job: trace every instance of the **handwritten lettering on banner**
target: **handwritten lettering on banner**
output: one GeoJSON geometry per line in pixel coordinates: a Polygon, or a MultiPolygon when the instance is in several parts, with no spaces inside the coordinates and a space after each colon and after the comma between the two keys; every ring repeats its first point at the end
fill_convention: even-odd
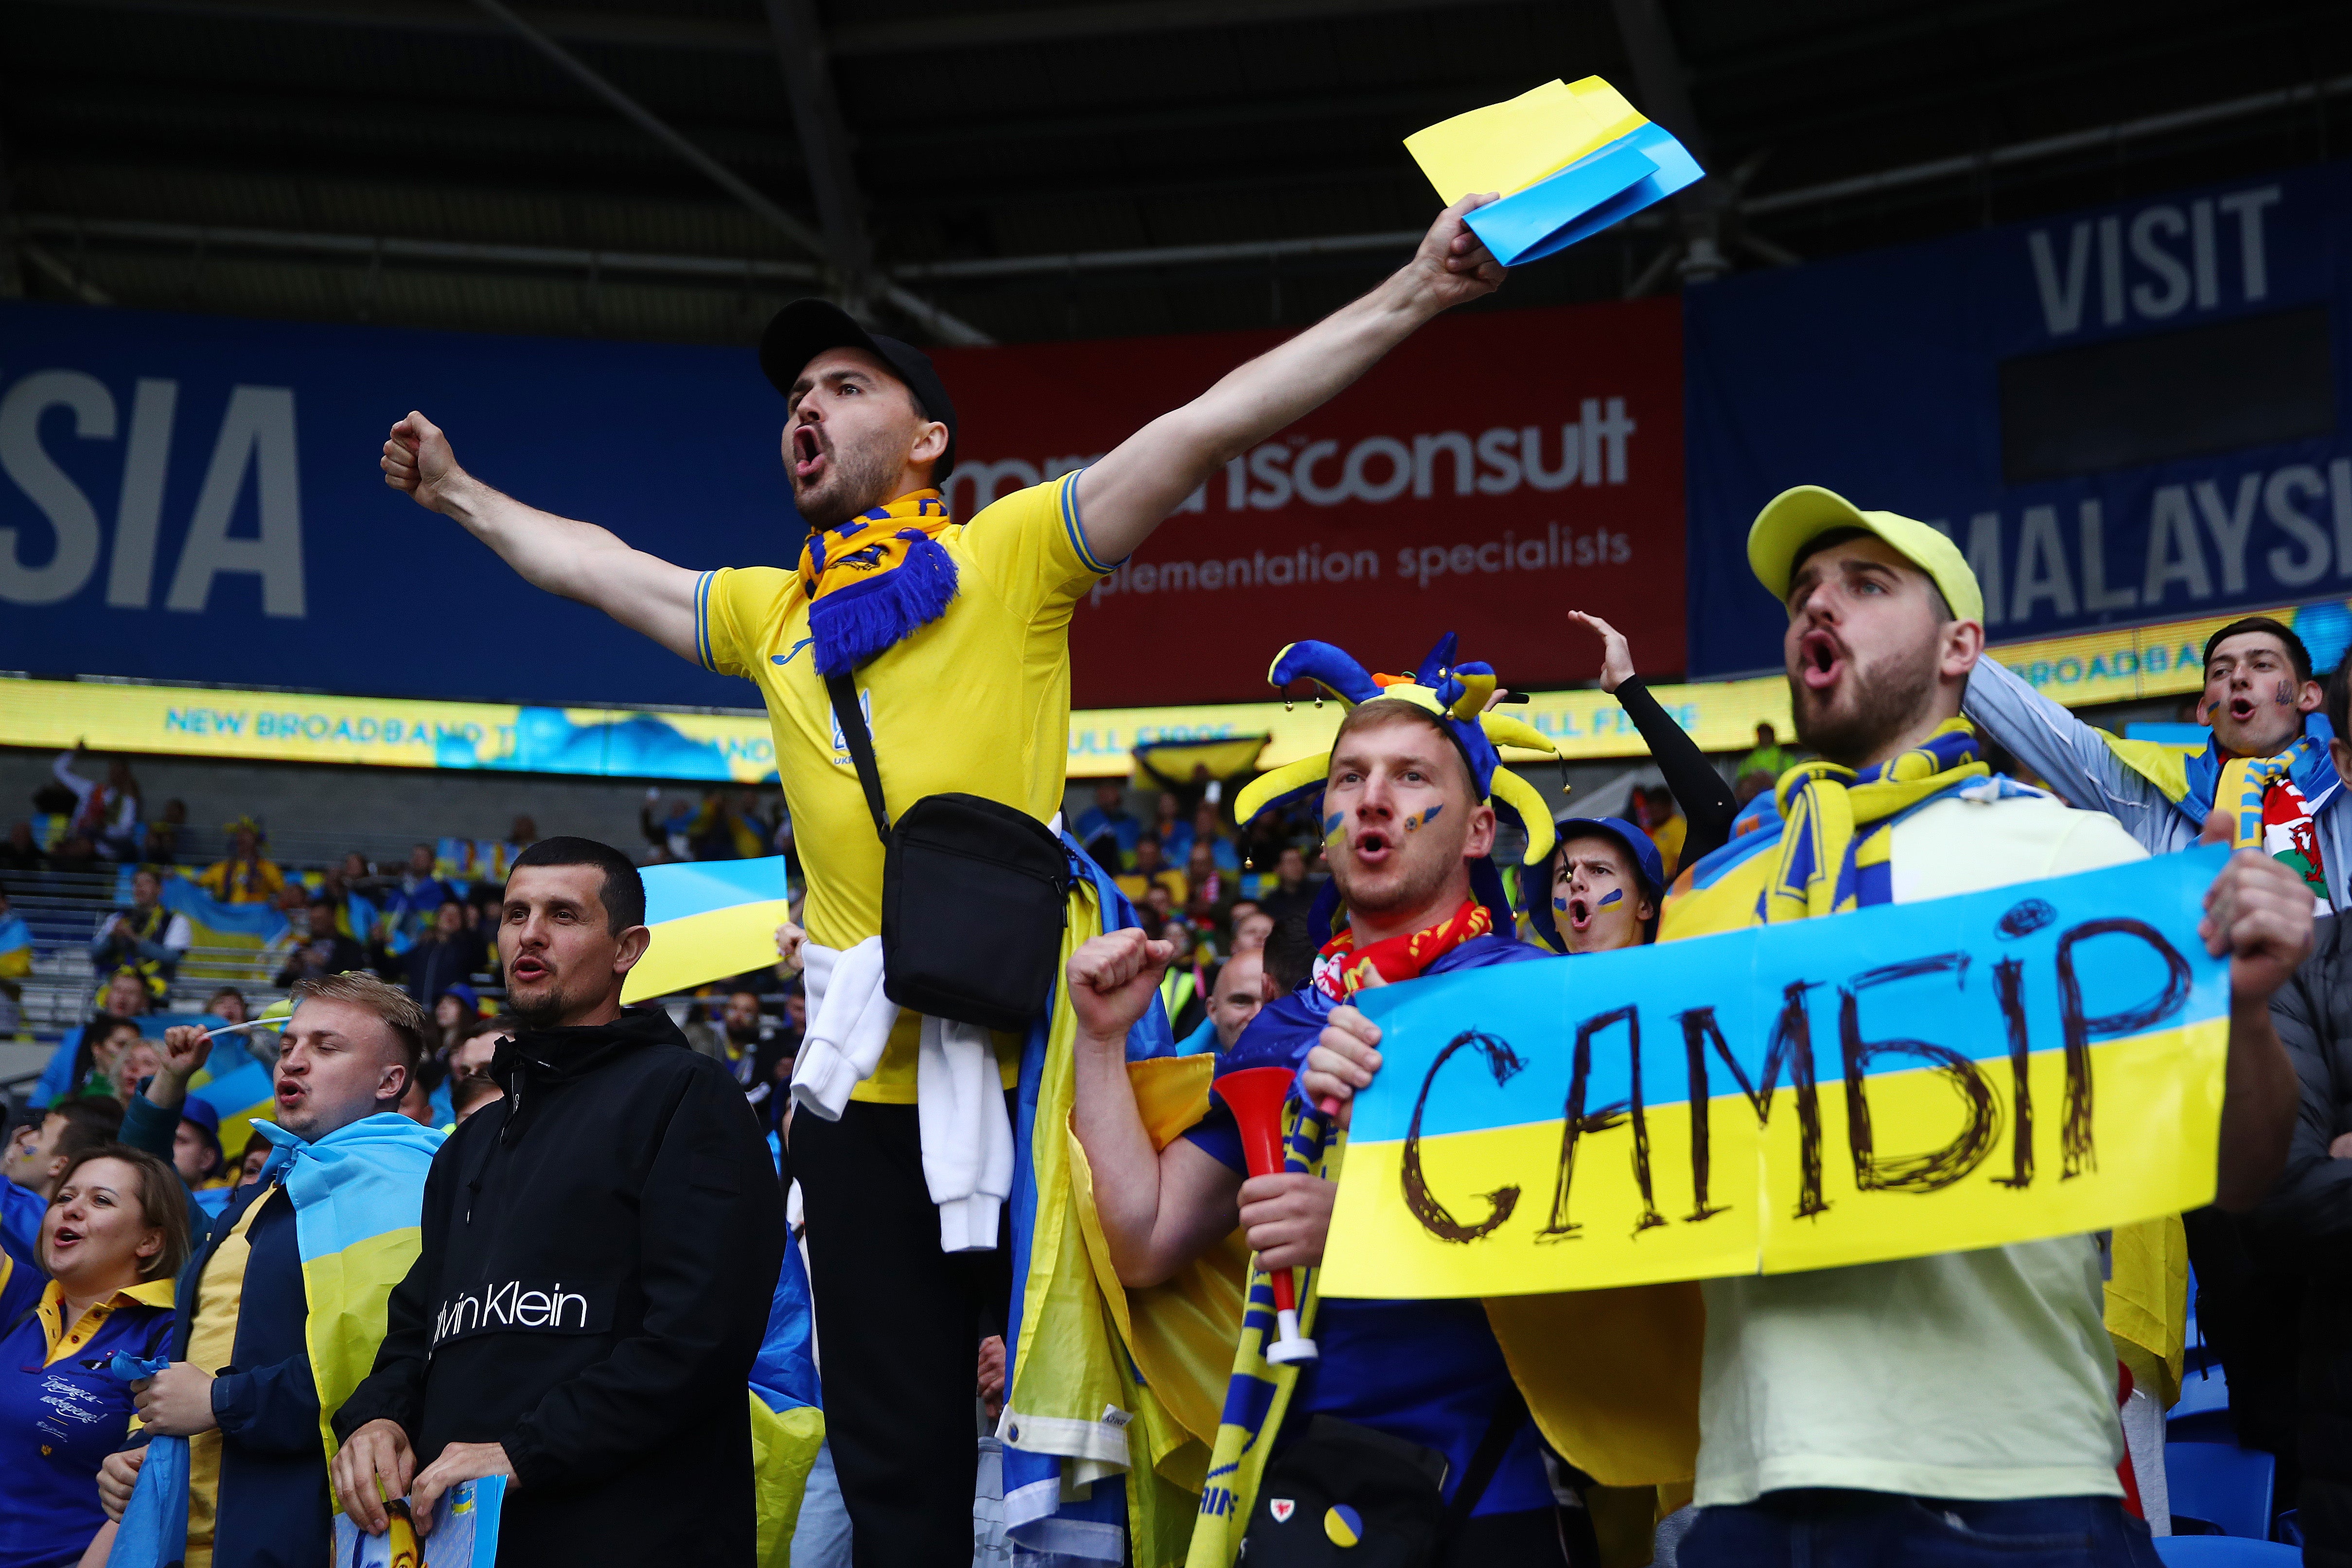
{"type": "Polygon", "coordinates": [[[2213,1194],[2227,1036],[2227,961],[2209,957],[2197,933],[2201,896],[2226,856],[2217,847],[2012,888],[1621,952],[1472,971],[1371,992],[1361,1004],[1383,1030],[1381,1072],[1356,1104],[1321,1286],[1325,1295],[1404,1298],[1501,1295],[1839,1266],[2080,1233],[2201,1205],[2213,1194]]]}

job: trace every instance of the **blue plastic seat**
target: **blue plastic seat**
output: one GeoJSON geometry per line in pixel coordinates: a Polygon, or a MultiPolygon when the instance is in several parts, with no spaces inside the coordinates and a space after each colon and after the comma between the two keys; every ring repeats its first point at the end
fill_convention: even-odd
{"type": "Polygon", "coordinates": [[[2172,1536],[2158,1538],[2153,1542],[2159,1559],[2170,1568],[2286,1568],[2303,1562],[2300,1549],[2273,1542],[2225,1536],[2172,1536]]]}
{"type": "Polygon", "coordinates": [[[2234,1443],[2234,1431],[2230,1423],[2228,1389],[2223,1371],[2218,1365],[2207,1372],[2190,1372],[2183,1378],[2180,1397],[2167,1415],[2167,1432],[2169,1441],[2234,1443]]]}
{"type": "Polygon", "coordinates": [[[2209,1522],[2228,1536],[2264,1542],[2271,1533],[2275,1461],[2270,1454],[2217,1443],[2173,1442],[2166,1446],[2167,1483],[2171,1514],[2209,1522]]]}

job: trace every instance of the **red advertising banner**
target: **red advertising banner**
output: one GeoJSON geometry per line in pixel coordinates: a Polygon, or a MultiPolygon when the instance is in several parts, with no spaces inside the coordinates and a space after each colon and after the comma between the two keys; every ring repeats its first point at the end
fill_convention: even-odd
{"type": "MultiPolygon", "coordinates": [[[[1682,364],[1679,301],[1670,299],[1444,318],[1430,324],[1327,406],[1226,466],[1079,605],[1073,626],[1074,703],[1082,708],[1265,699],[1266,666],[1284,643],[1311,637],[1339,643],[1376,669],[1408,670],[1445,630],[1461,632],[1465,657],[1490,661],[1513,687],[1561,686],[1598,676],[1599,640],[1563,620],[1571,607],[1600,614],[1627,634],[1638,668],[1666,675],[1685,666],[1682,364]]],[[[1283,336],[1245,332],[943,351],[936,356],[961,414],[958,469],[947,487],[952,514],[968,518],[994,497],[1081,466],[1283,336]]]]}

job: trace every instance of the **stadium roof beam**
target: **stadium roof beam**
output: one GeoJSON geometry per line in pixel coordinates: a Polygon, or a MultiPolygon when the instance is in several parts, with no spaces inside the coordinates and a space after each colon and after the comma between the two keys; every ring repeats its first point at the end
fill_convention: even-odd
{"type": "Polygon", "coordinates": [[[18,214],[10,225],[20,235],[178,247],[202,246],[215,249],[425,263],[442,263],[480,268],[705,279],[727,284],[768,281],[814,283],[820,280],[819,268],[810,263],[751,258],[739,258],[467,242],[71,216],[54,214],[18,214]]]}
{"type": "MultiPolygon", "coordinates": [[[[768,259],[663,255],[240,228],[19,213],[9,223],[20,236],[262,250],[473,265],[689,277],[719,280],[819,280],[819,269],[812,264],[768,259]]],[[[2167,113],[1739,200],[1738,209],[1746,216],[1785,212],[1916,187],[1921,184],[2303,106],[2352,90],[2352,74],[2167,113]]],[[[1286,258],[1408,251],[1423,237],[1419,229],[1286,239],[947,260],[901,266],[896,275],[906,281],[1059,279],[1075,272],[1230,264],[1286,258]]],[[[1645,214],[1630,221],[1633,227],[1655,226],[1645,214]]]]}
{"type": "MultiPolygon", "coordinates": [[[[479,10],[503,23],[563,72],[667,147],[809,254],[827,259],[826,243],[819,235],[547,36],[498,0],[471,0],[479,10]]],[[[896,306],[949,343],[970,345],[992,342],[985,333],[894,283],[885,282],[882,293],[896,306]]]]}
{"type": "Polygon", "coordinates": [[[824,29],[813,0],[764,0],[775,51],[820,218],[825,252],[845,306],[861,318],[866,315],[875,285],[871,243],[850,150],[850,134],[835,89],[824,29]]]}
{"type": "MultiPolygon", "coordinates": [[[[1511,0],[1114,0],[1102,4],[850,24],[834,31],[829,48],[836,56],[872,56],[947,50],[995,44],[1032,43],[1253,26],[1416,11],[1444,11],[1515,3],[1511,0]]],[[[497,30],[461,0],[31,0],[77,9],[131,10],[208,17],[428,32],[482,34],[497,30]]],[[[552,37],[581,43],[765,55],[775,47],[769,26],[722,18],[552,9],[533,12],[532,22],[552,37]]]]}
{"type": "MultiPolygon", "coordinates": [[[[1677,138],[1706,174],[1672,197],[1682,232],[1670,247],[1676,254],[1675,267],[1686,281],[1704,281],[1729,271],[1731,264],[1724,250],[1725,210],[1732,205],[1733,192],[1714,168],[1708,142],[1692,100],[1686,71],[1661,0],[1612,0],[1614,16],[1648,117],[1677,138]]],[[[1627,293],[1646,292],[1645,285],[1657,270],[1654,264],[1627,293]]]]}

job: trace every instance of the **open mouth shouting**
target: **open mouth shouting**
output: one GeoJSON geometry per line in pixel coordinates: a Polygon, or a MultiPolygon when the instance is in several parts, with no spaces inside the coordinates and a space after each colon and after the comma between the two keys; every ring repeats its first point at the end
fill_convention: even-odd
{"type": "Polygon", "coordinates": [[[544,961],[530,952],[518,954],[509,964],[508,974],[510,984],[529,986],[542,984],[551,977],[551,972],[544,961]]]}
{"type": "Polygon", "coordinates": [[[52,1258],[61,1258],[72,1248],[86,1239],[85,1234],[77,1227],[70,1225],[61,1225],[53,1234],[49,1246],[52,1258]]]}
{"type": "Polygon", "coordinates": [[[307,1096],[307,1088],[299,1079],[280,1078],[274,1086],[274,1097],[281,1111],[290,1110],[299,1105],[307,1096]]]}
{"type": "Polygon", "coordinates": [[[1349,846],[1349,852],[1358,863],[1369,868],[1375,868],[1385,864],[1396,852],[1396,841],[1385,828],[1376,826],[1361,827],[1349,846]]]}
{"type": "Polygon", "coordinates": [[[1844,650],[1834,634],[1824,628],[1818,627],[1804,634],[1798,643],[1798,668],[1801,680],[1807,689],[1817,691],[1825,690],[1835,685],[1847,664],[1844,650]]]}
{"type": "Polygon", "coordinates": [[[2227,710],[2232,721],[2242,725],[2252,721],[2257,712],[2259,705],[2251,693],[2236,693],[2230,698],[2227,704],[2227,710]]]}
{"type": "Polygon", "coordinates": [[[806,485],[820,478],[829,458],[822,436],[815,425],[803,424],[793,427],[792,434],[792,474],[797,483],[806,485]]]}

